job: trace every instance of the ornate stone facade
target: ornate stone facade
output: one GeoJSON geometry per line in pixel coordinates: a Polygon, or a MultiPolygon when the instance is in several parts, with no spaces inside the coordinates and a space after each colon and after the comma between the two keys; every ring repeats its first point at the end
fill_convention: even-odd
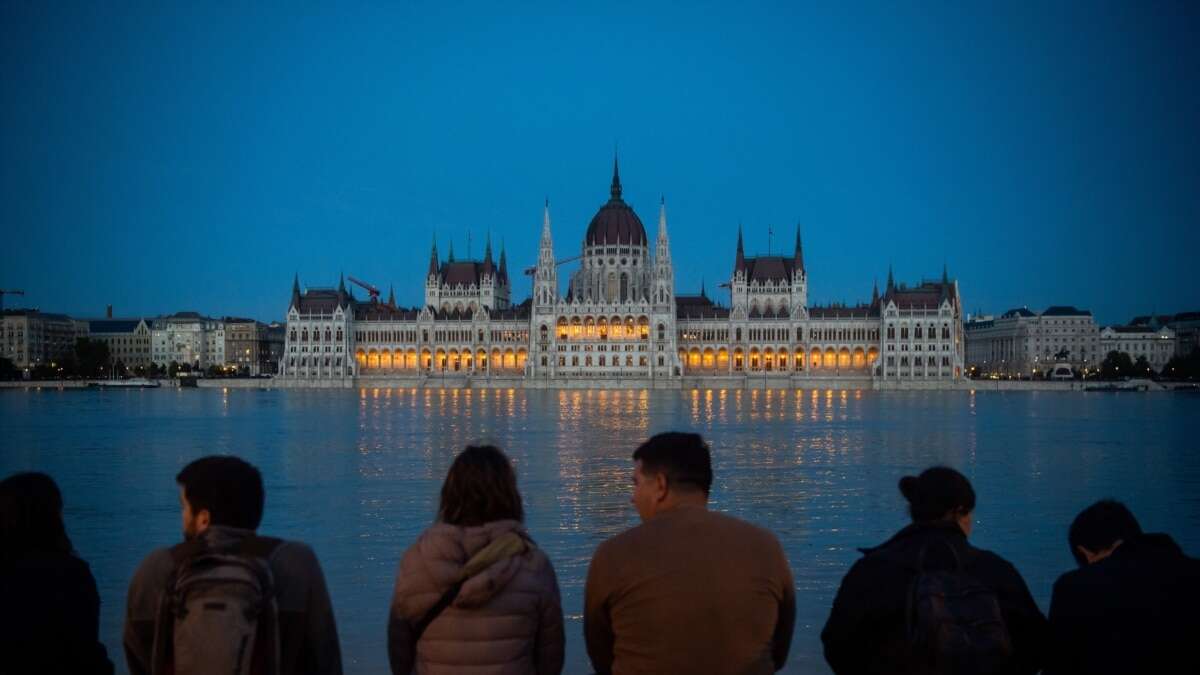
{"type": "Polygon", "coordinates": [[[376,378],[488,377],[559,383],[617,380],[678,382],[681,377],[857,378],[867,380],[954,381],[962,376],[964,346],[958,285],[946,275],[911,288],[894,283],[890,270],[884,295],[875,288],[870,302],[856,305],[809,306],[808,279],[799,227],[792,255],[746,257],[740,227],[730,282],[730,307],[713,302],[702,288],[700,295],[676,295],[665,200],[660,205],[654,250],[638,215],[623,199],[619,171],[615,163],[609,198],[588,225],[579,255],[561,261],[555,256],[549,202],[545,204],[536,265],[525,272],[532,275],[532,297],[513,306],[505,252],[495,265],[489,241],[483,260],[440,260],[435,242],[426,275],[424,307],[411,309],[396,307],[394,299],[358,301],[340,283],[337,289],[311,289],[301,294],[298,279],[293,284],[285,349],[279,372],[283,379],[321,383],[376,378]],[[558,266],[577,260],[580,266],[570,275],[565,296],[559,292],[558,266]]]}

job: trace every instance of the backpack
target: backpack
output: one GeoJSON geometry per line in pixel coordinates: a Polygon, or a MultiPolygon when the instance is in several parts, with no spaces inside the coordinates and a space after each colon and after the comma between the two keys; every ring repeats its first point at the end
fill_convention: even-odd
{"type": "Polygon", "coordinates": [[[930,544],[924,544],[918,556],[916,573],[911,583],[906,614],[908,647],[914,664],[920,664],[922,671],[940,675],[975,674],[983,675],[1002,672],[1012,653],[1012,641],[1001,611],[996,593],[965,571],[959,551],[949,542],[943,542],[953,555],[954,567],[948,570],[925,570],[925,558],[930,544]]]}
{"type": "Polygon", "coordinates": [[[186,542],[170,549],[175,566],[161,600],[156,621],[152,660],[152,675],[279,675],[280,650],[278,614],[272,574],[267,560],[282,541],[278,539],[250,536],[231,548],[213,549],[200,540],[186,542]]]}

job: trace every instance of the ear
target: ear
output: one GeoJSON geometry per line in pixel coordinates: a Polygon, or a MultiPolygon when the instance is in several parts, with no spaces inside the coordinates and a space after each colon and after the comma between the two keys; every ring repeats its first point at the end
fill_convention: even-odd
{"type": "Polygon", "coordinates": [[[201,509],[195,516],[194,520],[196,532],[198,534],[204,532],[211,524],[211,515],[208,509],[201,509]]]}
{"type": "Polygon", "coordinates": [[[665,472],[656,473],[654,478],[655,482],[655,496],[657,501],[664,501],[668,495],[669,489],[669,483],[665,472]]]}

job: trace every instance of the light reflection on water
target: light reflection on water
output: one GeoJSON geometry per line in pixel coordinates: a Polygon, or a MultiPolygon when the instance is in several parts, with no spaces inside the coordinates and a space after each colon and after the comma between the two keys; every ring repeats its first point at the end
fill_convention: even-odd
{"type": "Polygon", "coordinates": [[[356,391],[263,391],[5,392],[0,395],[0,475],[34,468],[52,473],[64,490],[69,533],[96,574],[102,597],[102,634],[117,662],[125,587],[134,568],[150,547],[177,541],[179,517],[174,475],[191,458],[215,452],[234,452],[262,467],[269,491],[263,532],[306,540],[317,549],[332,589],[348,673],[374,673],[386,670],[384,637],[387,603],[399,554],[434,517],[440,483],[456,452],[469,442],[494,442],[507,450],[517,467],[530,530],[557,567],[568,621],[568,673],[587,669],[579,619],[586,566],[596,543],[636,523],[629,501],[630,453],[639,441],[658,431],[690,428],[713,443],[716,478],[711,506],[771,528],[782,540],[795,573],[800,616],[788,671],[827,672],[820,655],[819,632],[838,582],[860,547],[877,544],[905,523],[897,478],[933,463],[950,463],[972,478],[979,496],[975,541],[1016,563],[1044,609],[1055,577],[1072,564],[1063,537],[1073,513],[1097,498],[1113,495],[1128,501],[1147,529],[1171,531],[1190,554],[1200,553],[1200,464],[1188,426],[1200,409],[1200,397],[1183,394],[1112,395],[1108,394],[750,390],[618,391],[437,390],[364,388],[356,391]]]}

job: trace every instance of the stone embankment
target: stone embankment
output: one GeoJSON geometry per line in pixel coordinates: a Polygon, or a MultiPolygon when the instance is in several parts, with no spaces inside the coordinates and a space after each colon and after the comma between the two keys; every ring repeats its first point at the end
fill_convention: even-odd
{"type": "MultiPolygon", "coordinates": [[[[301,380],[274,378],[199,378],[195,380],[197,388],[214,389],[347,389],[358,388],[513,389],[603,389],[630,390],[653,389],[683,390],[704,389],[752,390],[759,389],[918,391],[1166,391],[1177,389],[1196,389],[1196,384],[1156,382],[1144,379],[1115,382],[1079,381],[1007,380],[913,381],[875,380],[868,376],[819,377],[807,376],[686,376],[678,379],[620,378],[585,380],[562,379],[526,380],[520,377],[477,377],[461,376],[412,376],[408,377],[374,376],[333,380],[301,380]]],[[[0,389],[85,389],[89,383],[76,380],[0,382],[0,389]]],[[[178,387],[178,380],[160,380],[162,387],[178,387]]]]}

